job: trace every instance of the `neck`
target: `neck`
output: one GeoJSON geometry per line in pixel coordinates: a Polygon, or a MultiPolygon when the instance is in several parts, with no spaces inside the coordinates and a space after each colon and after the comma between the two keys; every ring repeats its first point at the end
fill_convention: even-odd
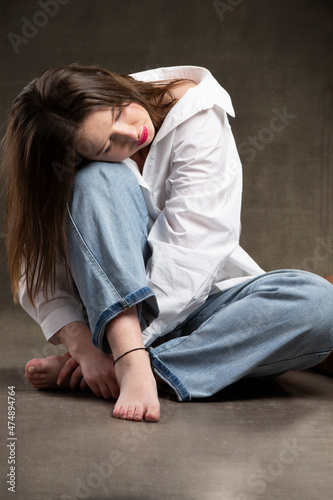
{"type": "Polygon", "coordinates": [[[143,148],[138,151],[133,155],[130,158],[137,163],[138,166],[141,174],[142,174],[145,161],[148,155],[149,151],[149,146],[148,146],[144,148],[143,148]]]}

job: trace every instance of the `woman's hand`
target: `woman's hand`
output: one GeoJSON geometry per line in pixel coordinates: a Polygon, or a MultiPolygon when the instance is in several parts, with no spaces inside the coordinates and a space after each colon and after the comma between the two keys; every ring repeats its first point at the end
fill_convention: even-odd
{"type": "Polygon", "coordinates": [[[119,395],[119,387],[115,375],[112,356],[101,352],[96,348],[96,352],[87,354],[81,358],[80,365],[84,379],[95,395],[107,399],[113,398],[116,399],[119,395]]]}
{"type": "Polygon", "coordinates": [[[97,352],[90,351],[82,355],[80,363],[71,356],[58,374],[58,386],[70,375],[69,388],[73,390],[78,388],[82,390],[89,386],[95,395],[107,399],[119,397],[119,388],[115,377],[115,373],[113,365],[113,359],[110,355],[104,354],[95,348],[97,352]]]}
{"type": "Polygon", "coordinates": [[[116,398],[119,396],[119,387],[116,381],[113,363],[113,359],[111,355],[103,353],[92,344],[91,333],[88,327],[83,322],[73,322],[61,329],[57,334],[58,339],[67,347],[71,356],[60,371],[58,377],[58,386],[70,375],[70,380],[69,385],[71,389],[91,387],[90,388],[97,397],[104,397],[105,399],[116,398]]]}
{"type": "Polygon", "coordinates": [[[80,365],[73,359],[69,353],[66,353],[66,356],[68,359],[58,374],[57,383],[60,386],[65,379],[71,390],[77,390],[75,389],[85,390],[88,386],[83,377],[80,365]]]}

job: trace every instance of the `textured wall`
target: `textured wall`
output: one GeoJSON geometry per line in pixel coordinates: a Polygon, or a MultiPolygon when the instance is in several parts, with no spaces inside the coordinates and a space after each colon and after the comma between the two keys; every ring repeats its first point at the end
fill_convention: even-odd
{"type": "Polygon", "coordinates": [[[99,64],[113,70],[126,73],[159,66],[186,64],[201,65],[208,68],[232,96],[237,118],[231,121],[244,166],[244,188],[242,245],[267,270],[288,267],[302,268],[321,274],[333,274],[332,193],[333,169],[332,160],[332,72],[333,5],[331,0],[227,0],[223,1],[191,0],[98,0],[16,0],[12,2],[1,0],[1,118],[2,124],[10,102],[25,84],[47,67],[65,63],[99,64]]]}

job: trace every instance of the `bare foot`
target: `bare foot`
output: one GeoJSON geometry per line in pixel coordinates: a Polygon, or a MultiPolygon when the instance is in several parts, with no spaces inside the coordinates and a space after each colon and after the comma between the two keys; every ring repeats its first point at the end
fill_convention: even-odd
{"type": "Polygon", "coordinates": [[[158,397],[156,381],[151,368],[149,358],[146,352],[142,351],[137,351],[128,354],[117,362],[115,366],[115,370],[117,381],[120,387],[120,395],[115,405],[113,412],[113,416],[119,419],[140,421],[143,420],[153,422],[160,420],[160,406],[158,397]]]}
{"type": "MultiPolygon", "coordinates": [[[[25,376],[32,386],[37,389],[45,389],[60,388],[57,384],[57,380],[59,372],[70,357],[70,353],[66,353],[62,356],[50,356],[45,358],[33,359],[26,364],[25,371],[25,376]]],[[[61,388],[66,387],[66,384],[62,384],[61,388]]]]}

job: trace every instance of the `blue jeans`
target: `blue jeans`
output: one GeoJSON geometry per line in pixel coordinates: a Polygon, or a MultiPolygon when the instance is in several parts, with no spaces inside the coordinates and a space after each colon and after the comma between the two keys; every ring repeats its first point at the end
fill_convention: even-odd
{"type": "MultiPolygon", "coordinates": [[[[313,366],[326,358],[333,349],[333,286],[319,276],[304,271],[280,270],[264,274],[211,296],[175,330],[156,340],[149,348],[153,370],[176,392],[180,401],[211,396],[227,386],[244,377],[264,377],[277,375],[289,370],[302,370],[313,366]]],[[[68,207],[69,214],[67,228],[70,270],[87,313],[89,325],[93,333],[93,343],[102,350],[109,352],[104,336],[105,325],[116,315],[134,305],[138,305],[138,313],[142,328],[146,327],[145,318],[154,308],[154,295],[147,282],[145,268],[149,253],[147,234],[148,215],[140,187],[131,171],[124,164],[88,163],[77,172],[68,207]]]]}

